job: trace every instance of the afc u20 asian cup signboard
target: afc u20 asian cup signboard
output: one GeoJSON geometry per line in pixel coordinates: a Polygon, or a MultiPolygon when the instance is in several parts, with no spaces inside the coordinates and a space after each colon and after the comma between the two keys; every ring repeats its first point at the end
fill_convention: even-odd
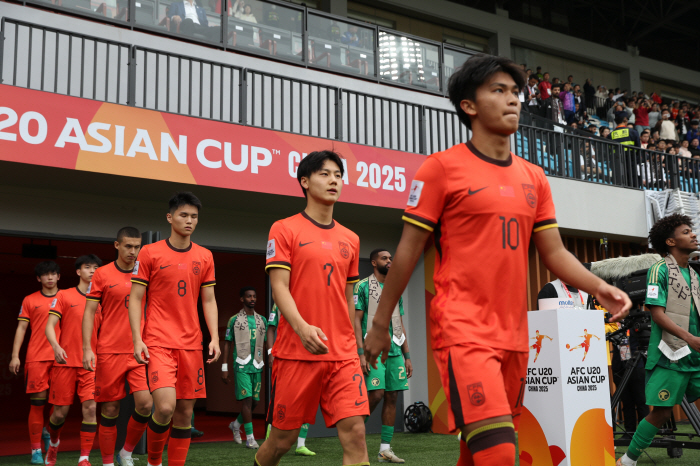
{"type": "Polygon", "coordinates": [[[522,412],[519,424],[518,435],[520,466],[615,466],[606,343],[603,312],[596,310],[557,309],[528,312],[529,336],[531,342],[522,412]]]}

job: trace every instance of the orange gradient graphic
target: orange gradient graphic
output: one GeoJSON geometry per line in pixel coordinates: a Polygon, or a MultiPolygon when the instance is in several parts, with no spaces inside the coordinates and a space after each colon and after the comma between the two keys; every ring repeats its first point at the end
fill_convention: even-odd
{"type": "Polygon", "coordinates": [[[571,466],[584,466],[595,465],[614,466],[616,461],[614,448],[612,427],[608,423],[605,418],[605,409],[597,408],[584,412],[578,419],[574,427],[571,440],[570,455],[571,466]]]}
{"type": "MultiPolygon", "coordinates": [[[[549,445],[543,430],[535,416],[525,407],[523,407],[520,418],[520,426],[518,432],[519,460],[521,466],[557,466],[565,459],[566,455],[560,447],[555,445],[549,445]]],[[[590,464],[599,464],[594,462],[590,464]]]]}

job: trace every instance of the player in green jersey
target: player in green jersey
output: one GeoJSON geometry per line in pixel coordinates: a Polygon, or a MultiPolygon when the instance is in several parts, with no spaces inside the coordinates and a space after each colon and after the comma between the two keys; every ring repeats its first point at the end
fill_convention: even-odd
{"type": "Polygon", "coordinates": [[[647,372],[645,391],[647,405],[653,406],[652,412],[640,422],[627,452],[617,462],[617,466],[635,466],[644,449],[649,447],[658,431],[671,417],[674,405],[681,403],[685,394],[691,403],[700,397],[700,320],[697,307],[700,303],[700,281],[697,273],[688,265],[690,253],[698,250],[697,236],[692,229],[693,225],[690,217],[678,214],[673,214],[656,222],[649,232],[649,239],[653,248],[665,258],[651,267],[647,273],[647,288],[645,304],[652,314],[652,328],[645,368],[647,372]]]}
{"type": "Polygon", "coordinates": [[[388,463],[404,463],[405,461],[395,455],[390,445],[393,436],[396,413],[396,404],[399,391],[408,390],[408,380],[413,372],[405,330],[402,318],[404,314],[403,302],[400,298],[398,304],[392,315],[392,324],[389,330],[392,339],[391,348],[384,364],[379,358],[376,369],[368,365],[363,354],[363,341],[368,329],[368,322],[371,323],[377,308],[386,276],[391,266],[392,256],[386,249],[376,249],[369,255],[374,270],[372,275],[358,282],[353,290],[356,310],[355,319],[355,330],[358,352],[367,387],[371,414],[383,398],[381,438],[378,461],[388,463]]]}
{"type": "Polygon", "coordinates": [[[240,292],[241,300],[244,306],[240,311],[229,319],[226,332],[223,352],[222,375],[223,381],[228,384],[228,378],[229,374],[227,361],[233,341],[234,349],[233,371],[235,379],[235,393],[236,399],[243,402],[242,410],[237,419],[228,425],[233,432],[235,443],[242,443],[240,428],[242,424],[246,434],[246,447],[253,449],[259,448],[253,434],[252,413],[260,399],[260,392],[264,362],[267,321],[263,316],[255,312],[256,292],[253,287],[243,287],[240,292]]]}
{"type": "MultiPolygon", "coordinates": [[[[269,343],[268,356],[270,365],[271,367],[274,359],[271,353],[272,349],[272,345],[275,339],[276,330],[279,324],[279,318],[280,314],[277,305],[275,304],[270,312],[267,331],[267,340],[269,343]]],[[[295,454],[299,456],[315,456],[316,453],[308,449],[305,444],[306,439],[310,425],[306,423],[302,424],[298,438],[297,448],[296,449],[295,454]]],[[[266,440],[269,436],[271,428],[271,423],[267,427],[266,440]]]]}

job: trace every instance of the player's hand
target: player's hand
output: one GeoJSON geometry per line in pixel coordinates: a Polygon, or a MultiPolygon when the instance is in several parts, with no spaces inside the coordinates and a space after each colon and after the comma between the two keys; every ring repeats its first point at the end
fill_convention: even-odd
{"type": "Polygon", "coordinates": [[[406,374],[407,378],[411,378],[413,373],[413,369],[411,360],[409,359],[405,359],[406,374]]]}
{"type": "Polygon", "coordinates": [[[359,355],[360,363],[362,372],[366,375],[368,374],[369,370],[369,368],[365,357],[363,353],[362,355],[359,355]]]}
{"type": "Polygon", "coordinates": [[[214,357],[207,360],[207,363],[210,364],[218,360],[221,354],[221,352],[218,339],[215,341],[211,341],[209,345],[209,355],[214,357]]]}
{"type": "Polygon", "coordinates": [[[57,346],[53,348],[56,362],[60,364],[66,364],[67,362],[67,355],[63,349],[59,346],[57,344],[57,346]]]}
{"type": "Polygon", "coordinates": [[[87,349],[83,349],[83,368],[89,371],[94,371],[95,367],[95,356],[91,348],[87,349]]]}
{"type": "Polygon", "coordinates": [[[140,342],[134,343],[134,356],[136,360],[139,364],[148,364],[150,358],[147,346],[145,344],[143,341],[138,341],[140,342]]]}
{"type": "Polygon", "coordinates": [[[382,354],[381,362],[385,362],[388,356],[389,351],[391,347],[391,338],[386,327],[382,328],[374,323],[373,325],[366,335],[364,342],[364,355],[369,366],[376,369],[377,367],[377,357],[382,354]]]}
{"type": "Polygon", "coordinates": [[[227,371],[222,371],[222,379],[225,384],[228,384],[229,380],[228,379],[229,372],[227,371]]]}
{"type": "Polygon", "coordinates": [[[272,365],[274,360],[274,356],[271,354],[269,354],[268,357],[268,363],[271,367],[272,365]]]}
{"type": "Polygon", "coordinates": [[[692,336],[691,339],[690,339],[686,341],[691,348],[696,351],[700,352],[700,337],[692,336]]]}
{"type": "Polygon", "coordinates": [[[632,304],[628,295],[619,289],[604,282],[598,287],[595,293],[596,298],[602,306],[612,314],[612,317],[608,320],[611,322],[615,322],[620,321],[627,317],[632,304]]]}
{"type": "Polygon", "coordinates": [[[315,355],[326,354],[329,352],[328,347],[322,342],[328,340],[324,333],[320,328],[306,324],[298,333],[303,345],[306,350],[315,355]]]}
{"type": "Polygon", "coordinates": [[[20,359],[17,357],[12,357],[9,366],[10,372],[14,375],[18,375],[21,364],[20,359]]]}

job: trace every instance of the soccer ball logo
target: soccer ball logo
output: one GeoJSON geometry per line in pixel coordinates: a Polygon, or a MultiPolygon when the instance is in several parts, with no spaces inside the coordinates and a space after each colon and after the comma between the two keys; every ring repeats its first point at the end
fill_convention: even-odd
{"type": "Polygon", "coordinates": [[[376,377],[374,378],[373,378],[371,382],[374,387],[378,387],[380,384],[380,380],[376,377]]]}

